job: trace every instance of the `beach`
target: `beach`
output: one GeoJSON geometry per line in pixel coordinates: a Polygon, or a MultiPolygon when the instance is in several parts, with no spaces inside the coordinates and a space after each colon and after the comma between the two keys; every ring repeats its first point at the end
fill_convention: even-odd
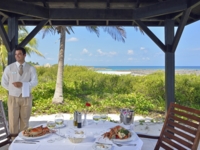
{"type": "MultiPolygon", "coordinates": [[[[150,74],[160,71],[164,72],[164,70],[148,69],[143,69],[145,70],[139,69],[135,69],[133,70],[124,70],[108,71],[96,71],[99,73],[108,74],[123,75],[128,75],[128,74],[136,76],[141,76],[150,74]]],[[[175,74],[183,75],[188,74],[186,75],[193,74],[200,75],[200,70],[192,69],[177,69],[176,71],[175,69],[175,74]]]]}

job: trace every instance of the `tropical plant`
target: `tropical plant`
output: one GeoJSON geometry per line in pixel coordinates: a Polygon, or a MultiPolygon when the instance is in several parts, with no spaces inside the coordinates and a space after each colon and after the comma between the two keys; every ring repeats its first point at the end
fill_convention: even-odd
{"type": "MultiPolygon", "coordinates": [[[[27,54],[27,55],[31,56],[32,53],[36,53],[39,56],[44,57],[42,53],[37,50],[37,40],[36,38],[32,38],[30,41],[25,47],[27,54]]],[[[5,46],[1,37],[0,38],[0,63],[2,66],[3,71],[4,69],[7,64],[7,59],[8,55],[7,50],[5,46]]],[[[19,26],[19,32],[18,30],[19,34],[18,43],[21,43],[26,37],[29,33],[27,29],[25,27],[21,26],[19,26]]],[[[8,31],[8,27],[6,26],[4,26],[5,30],[8,31]]]]}
{"type": "MultiPolygon", "coordinates": [[[[66,31],[69,35],[72,31],[73,33],[73,30],[71,26],[55,26],[57,27],[51,26],[47,26],[43,28],[44,34],[43,32],[43,37],[48,33],[50,32],[55,34],[57,32],[59,35],[60,33],[60,44],[59,53],[58,64],[57,77],[55,90],[53,99],[52,100],[53,103],[63,103],[63,79],[64,63],[65,45],[66,31]]],[[[103,27],[103,30],[109,34],[110,34],[113,39],[116,40],[120,41],[125,42],[126,34],[125,29],[119,26],[115,26],[117,27],[103,27]]],[[[99,27],[95,26],[87,26],[86,29],[87,29],[91,32],[97,33],[96,34],[98,37],[99,35],[99,27]]]]}

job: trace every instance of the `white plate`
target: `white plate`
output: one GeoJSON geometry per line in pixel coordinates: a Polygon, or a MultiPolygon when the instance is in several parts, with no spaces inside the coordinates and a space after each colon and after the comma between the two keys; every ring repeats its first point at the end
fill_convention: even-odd
{"type": "Polygon", "coordinates": [[[24,136],[22,132],[23,132],[22,130],[19,134],[19,137],[25,140],[34,140],[47,137],[48,136],[52,134],[50,133],[40,136],[36,137],[30,137],[24,136]]]}
{"type": "Polygon", "coordinates": [[[112,146],[113,145],[100,144],[96,144],[96,143],[92,146],[93,150],[111,150],[112,146]]]}
{"type": "Polygon", "coordinates": [[[137,136],[135,132],[131,132],[131,137],[130,137],[126,139],[111,139],[115,142],[124,142],[135,141],[137,138],[137,136]]]}

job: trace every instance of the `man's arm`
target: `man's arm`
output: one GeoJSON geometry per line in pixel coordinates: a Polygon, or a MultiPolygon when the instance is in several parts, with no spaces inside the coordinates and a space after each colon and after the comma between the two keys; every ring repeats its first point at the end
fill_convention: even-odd
{"type": "Polygon", "coordinates": [[[7,66],[4,70],[1,81],[2,88],[3,87],[8,90],[9,90],[9,67],[7,66]]]}

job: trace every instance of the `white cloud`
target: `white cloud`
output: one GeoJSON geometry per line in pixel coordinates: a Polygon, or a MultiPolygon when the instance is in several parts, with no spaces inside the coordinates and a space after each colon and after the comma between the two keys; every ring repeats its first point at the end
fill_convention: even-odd
{"type": "Polygon", "coordinates": [[[129,55],[133,55],[134,53],[134,51],[132,50],[128,50],[127,54],[129,55]]]}
{"type": "Polygon", "coordinates": [[[89,52],[85,47],[82,52],[84,54],[90,53],[89,52]]]}
{"type": "Polygon", "coordinates": [[[98,49],[97,52],[101,55],[105,55],[105,53],[103,53],[101,49],[98,49]]]}
{"type": "Polygon", "coordinates": [[[86,55],[92,56],[92,53],[88,52],[90,51],[88,50],[85,48],[84,48],[81,53],[84,54],[88,54],[86,55]]]}
{"type": "Polygon", "coordinates": [[[118,54],[114,51],[110,52],[104,52],[100,49],[98,49],[97,52],[99,54],[102,56],[113,56],[118,54]]]}
{"type": "Polygon", "coordinates": [[[72,37],[68,39],[67,38],[67,42],[74,42],[78,41],[78,39],[74,37],[72,37]]]}
{"type": "Polygon", "coordinates": [[[132,58],[128,58],[129,61],[132,61],[134,59],[132,58]]]}
{"type": "Polygon", "coordinates": [[[146,48],[144,47],[140,47],[140,50],[144,50],[146,48]]]}

